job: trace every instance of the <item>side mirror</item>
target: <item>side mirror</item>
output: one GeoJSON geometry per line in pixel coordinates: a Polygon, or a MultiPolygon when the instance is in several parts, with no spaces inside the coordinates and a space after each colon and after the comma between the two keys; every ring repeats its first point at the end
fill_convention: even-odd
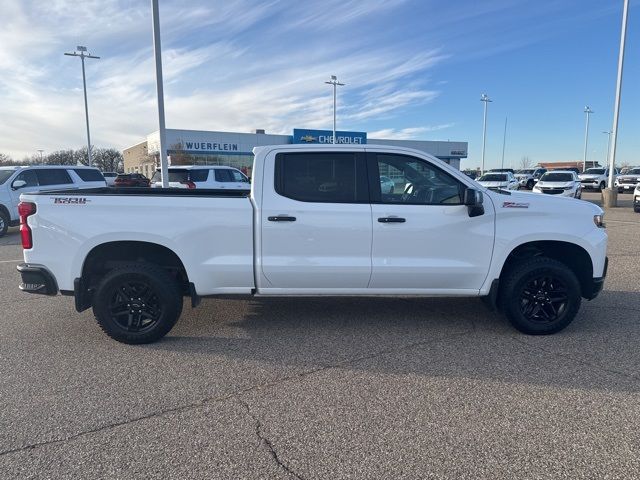
{"type": "Polygon", "coordinates": [[[474,217],[479,216],[484,214],[483,199],[483,194],[481,191],[471,188],[467,188],[464,193],[463,204],[468,207],[468,212],[470,217],[474,217]]]}
{"type": "Polygon", "coordinates": [[[26,181],[22,180],[15,180],[12,184],[11,186],[13,190],[17,190],[22,188],[26,186],[27,185],[26,181]]]}

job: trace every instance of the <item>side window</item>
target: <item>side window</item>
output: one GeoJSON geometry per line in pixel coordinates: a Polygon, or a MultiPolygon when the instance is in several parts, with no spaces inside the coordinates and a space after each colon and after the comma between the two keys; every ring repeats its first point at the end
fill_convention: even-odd
{"type": "Polygon", "coordinates": [[[66,169],[37,169],[36,173],[38,180],[39,186],[57,185],[72,184],[73,182],[66,169]]]}
{"type": "MultiPolygon", "coordinates": [[[[379,198],[382,203],[395,203],[433,205],[447,204],[452,205],[462,205],[462,194],[465,188],[459,181],[430,163],[409,156],[392,154],[375,154],[378,176],[389,177],[394,183],[393,188],[379,190],[379,198]]],[[[372,184],[379,184],[379,182],[372,182],[372,184]]]]}
{"type": "Polygon", "coordinates": [[[231,170],[225,169],[215,169],[215,180],[218,182],[234,182],[233,177],[231,174],[231,170]]]}
{"type": "Polygon", "coordinates": [[[307,202],[338,203],[359,203],[368,202],[368,194],[366,172],[363,161],[358,159],[355,153],[316,152],[318,153],[281,153],[276,156],[275,173],[275,189],[278,194],[296,200],[307,202]]]}
{"type": "Polygon", "coordinates": [[[81,180],[89,182],[104,181],[104,177],[98,170],[94,169],[74,169],[74,171],[81,179],[81,180]]]}
{"type": "Polygon", "coordinates": [[[189,175],[191,181],[196,182],[204,182],[208,179],[209,170],[203,169],[199,170],[191,170],[190,174],[189,175]]]}
{"type": "Polygon", "coordinates": [[[26,170],[19,174],[13,181],[20,180],[27,182],[26,183],[25,187],[31,187],[38,186],[38,182],[36,174],[34,170],[26,170]]]}
{"type": "Polygon", "coordinates": [[[235,182],[248,182],[247,178],[240,172],[235,170],[231,170],[232,175],[235,182]]]}

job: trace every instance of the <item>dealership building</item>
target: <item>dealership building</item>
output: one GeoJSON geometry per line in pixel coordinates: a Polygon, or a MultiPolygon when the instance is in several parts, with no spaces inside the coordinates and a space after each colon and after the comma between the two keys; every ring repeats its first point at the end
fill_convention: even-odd
{"type": "MultiPolygon", "coordinates": [[[[268,134],[261,130],[257,130],[253,133],[242,133],[167,129],[165,141],[170,164],[179,165],[205,164],[210,165],[228,165],[239,169],[250,175],[253,161],[253,148],[257,146],[291,144],[331,144],[333,137],[332,131],[302,129],[294,129],[292,135],[278,135],[268,134]]],[[[358,132],[336,131],[336,144],[376,144],[402,146],[426,152],[459,169],[461,159],[467,156],[467,142],[378,139],[368,139],[366,132],[358,132]]],[[[147,139],[123,151],[125,173],[141,173],[150,178],[158,166],[159,140],[159,131],[147,135],[147,139]]]]}

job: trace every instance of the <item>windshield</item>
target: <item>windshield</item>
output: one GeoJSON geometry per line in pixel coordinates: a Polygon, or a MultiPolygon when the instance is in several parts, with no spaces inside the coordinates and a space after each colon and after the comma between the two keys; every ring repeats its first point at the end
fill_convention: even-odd
{"type": "Polygon", "coordinates": [[[526,169],[524,170],[518,170],[514,173],[519,174],[533,174],[535,170],[531,169],[532,170],[526,169]]]}
{"type": "Polygon", "coordinates": [[[585,173],[588,174],[599,175],[603,175],[605,172],[606,171],[602,168],[588,168],[585,173]]]}
{"type": "Polygon", "coordinates": [[[548,182],[569,182],[573,181],[573,176],[571,173],[552,172],[544,174],[539,181],[548,182]]]}
{"type": "Polygon", "coordinates": [[[480,177],[479,181],[482,182],[506,182],[508,177],[504,174],[487,174],[480,177]]]}
{"type": "Polygon", "coordinates": [[[14,173],[17,169],[0,169],[0,185],[4,184],[14,173]]]}
{"type": "Polygon", "coordinates": [[[640,175],[640,168],[633,168],[627,172],[627,174],[636,175],[640,175]]]}

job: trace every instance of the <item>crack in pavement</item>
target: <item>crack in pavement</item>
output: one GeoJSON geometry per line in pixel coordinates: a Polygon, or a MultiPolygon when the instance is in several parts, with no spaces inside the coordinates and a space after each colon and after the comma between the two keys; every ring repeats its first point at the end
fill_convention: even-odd
{"type": "Polygon", "coordinates": [[[246,410],[248,416],[252,418],[255,424],[255,434],[259,441],[260,445],[264,445],[268,450],[271,456],[278,466],[280,466],[284,471],[300,480],[305,480],[303,476],[292,470],[289,465],[283,462],[277,452],[273,444],[265,435],[262,429],[263,426],[261,420],[252,412],[248,403],[241,399],[237,399],[238,403],[246,410]]]}
{"type": "Polygon", "coordinates": [[[73,434],[66,437],[37,442],[12,449],[0,451],[0,456],[7,455],[27,450],[32,450],[39,447],[68,442],[103,431],[140,422],[145,420],[175,413],[179,413],[204,407],[209,404],[233,399],[237,401],[241,401],[239,397],[247,393],[277,386],[292,380],[299,380],[321,372],[333,369],[391,353],[400,352],[433,342],[465,335],[473,332],[470,330],[449,335],[436,339],[430,339],[406,344],[398,348],[390,348],[328,364],[270,381],[250,386],[235,392],[220,396],[206,397],[196,402],[169,408],[134,418],[111,423],[73,434]]]}

